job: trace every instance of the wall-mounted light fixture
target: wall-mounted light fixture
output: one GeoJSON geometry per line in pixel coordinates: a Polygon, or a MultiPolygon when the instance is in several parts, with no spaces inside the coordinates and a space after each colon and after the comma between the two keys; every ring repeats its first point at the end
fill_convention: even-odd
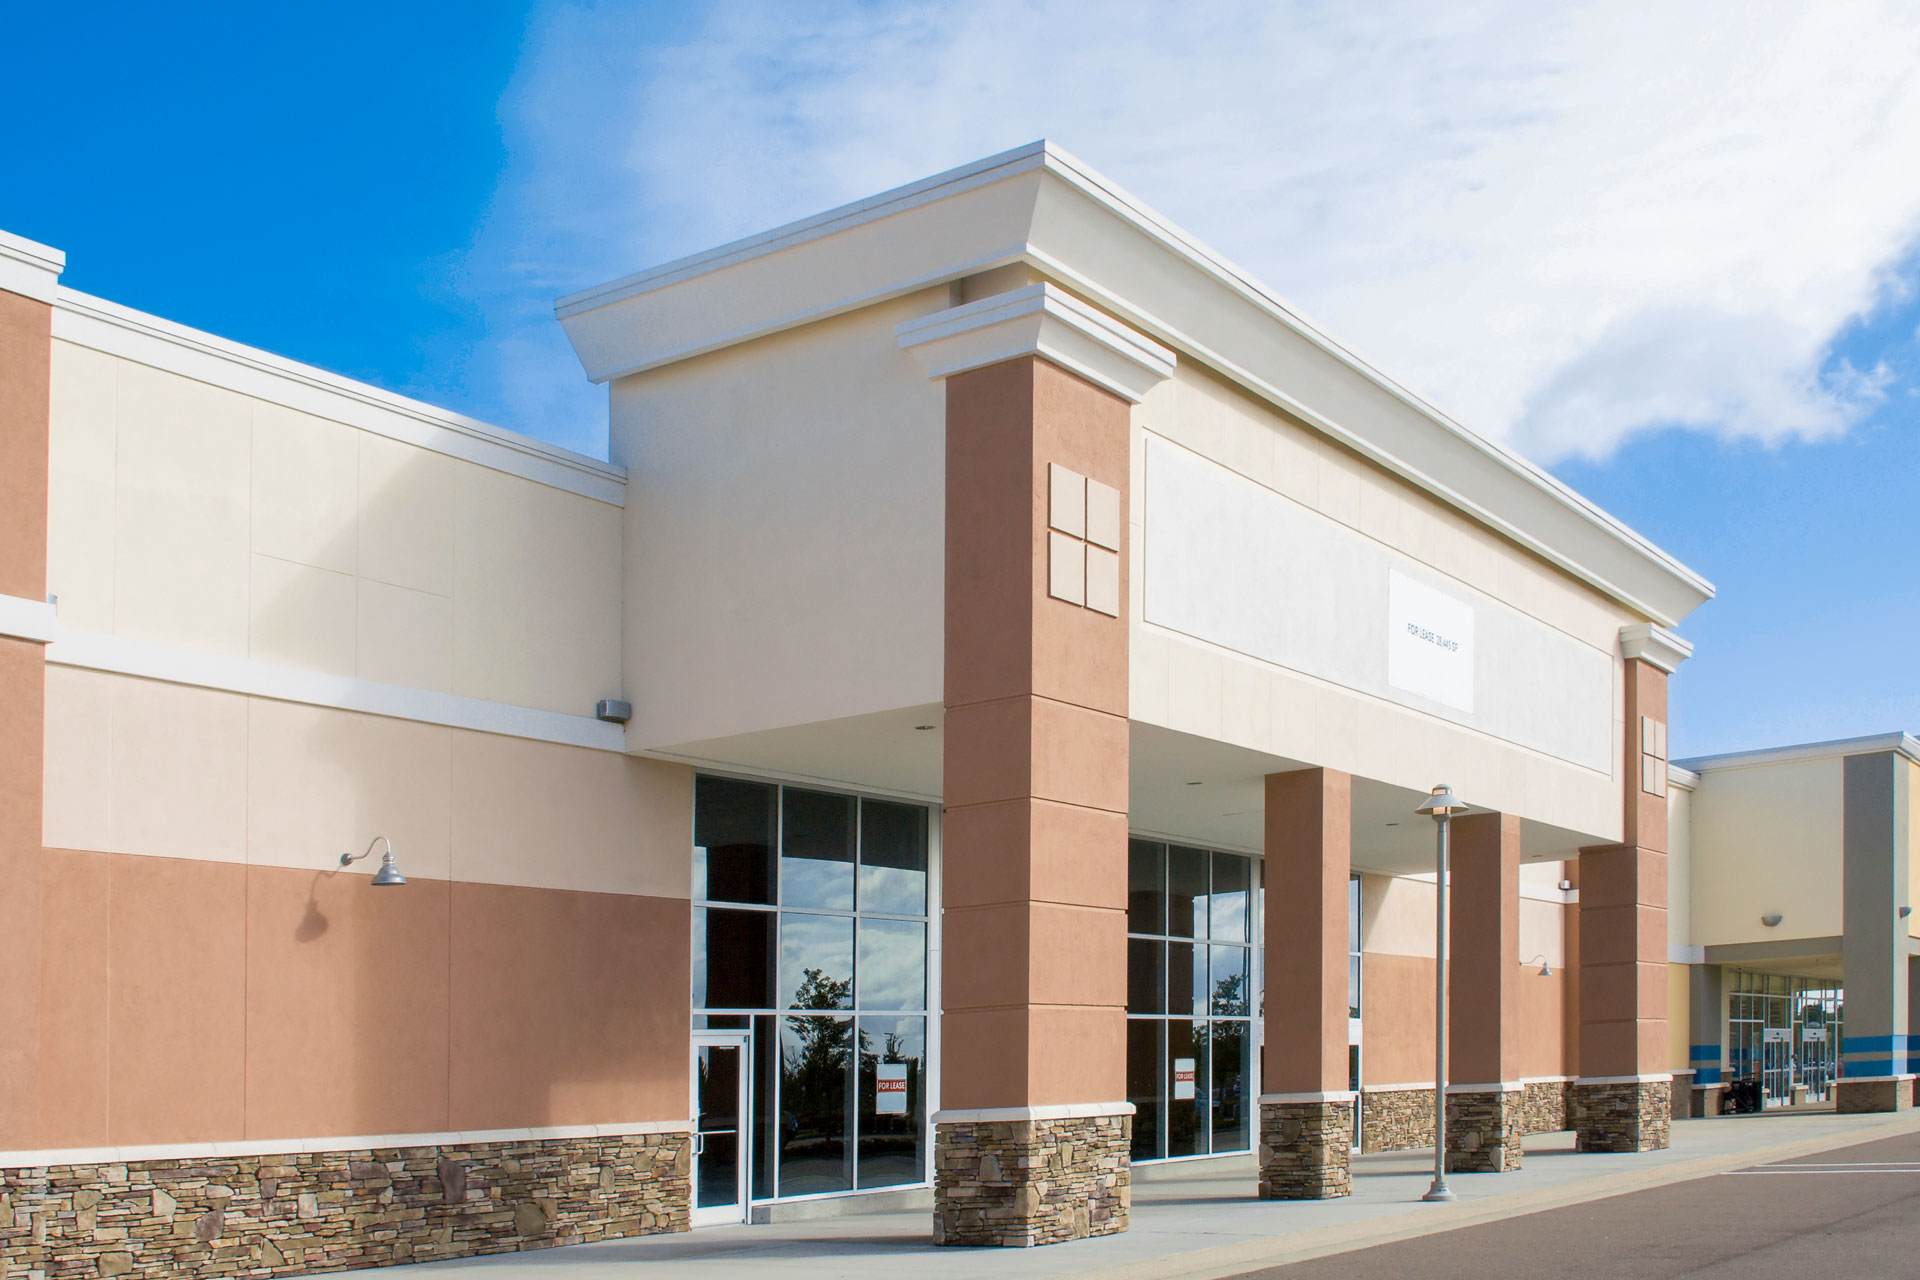
{"type": "Polygon", "coordinates": [[[1898,914],[1899,918],[1904,919],[1908,917],[1912,911],[1912,906],[1901,906],[1898,910],[1898,914]]]}
{"type": "Polygon", "coordinates": [[[1542,965],[1538,975],[1544,977],[1553,976],[1550,966],[1544,955],[1538,955],[1527,962],[1530,965],[1537,961],[1542,965]]]}
{"type": "Polygon", "coordinates": [[[595,705],[595,717],[600,721],[619,724],[625,724],[630,720],[632,712],[631,704],[625,700],[613,699],[601,699],[595,705]]]}
{"type": "Polygon", "coordinates": [[[1782,922],[1783,916],[1777,913],[1763,915],[1760,919],[1764,927],[1771,928],[1776,927],[1782,922]]]}
{"type": "Polygon", "coordinates": [[[381,863],[371,879],[371,885],[375,887],[401,886],[407,883],[397,868],[390,841],[385,836],[376,836],[361,854],[342,854],[339,865],[344,868],[354,862],[368,857],[376,845],[386,845],[381,863]]]}

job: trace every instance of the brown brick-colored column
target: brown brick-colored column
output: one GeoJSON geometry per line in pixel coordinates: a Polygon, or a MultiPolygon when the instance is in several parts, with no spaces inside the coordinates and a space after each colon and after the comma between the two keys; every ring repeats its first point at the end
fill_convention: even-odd
{"type": "Polygon", "coordinates": [[[1512,815],[1485,812],[1452,819],[1449,1010],[1448,1169],[1465,1172],[1506,1172],[1520,1169],[1523,1089],[1519,1081],[1518,1007],[1519,997],[1518,915],[1521,821],[1512,815]]]}
{"type": "Polygon", "coordinates": [[[1129,468],[1129,406],[1125,400],[1041,358],[1026,356],[953,375],[946,380],[947,482],[942,1110],[936,1121],[936,1242],[948,1244],[1035,1244],[1123,1230],[1127,1220],[1129,1123],[1125,1079],[1125,965],[1128,775],[1128,631],[1125,545],[1120,550],[1119,617],[1050,595],[1049,468],[1056,466],[1119,491],[1122,535],[1129,468]]]}
{"type": "Polygon", "coordinates": [[[1271,1199],[1320,1199],[1350,1194],[1354,1099],[1349,1087],[1347,1054],[1348,988],[1348,901],[1351,860],[1351,778],[1326,768],[1267,775],[1265,790],[1265,1024],[1267,1029],[1262,1088],[1259,1195],[1271,1199]]]}
{"type": "MultiPolygon", "coordinates": [[[[38,1145],[39,1032],[44,694],[44,647],[36,641],[0,635],[0,931],[0,1149],[30,1149],[38,1145]]],[[[46,573],[51,307],[47,301],[0,288],[0,594],[38,602],[46,596],[46,573]]]]}
{"type": "Polygon", "coordinates": [[[1574,1090],[1579,1149],[1593,1151],[1634,1151],[1666,1148],[1670,1139],[1671,1107],[1667,1054],[1667,818],[1665,740],[1667,717],[1667,673],[1645,660],[1626,661],[1626,728],[1623,766],[1625,839],[1622,844],[1581,850],[1579,862],[1580,1073],[1574,1090]]]}

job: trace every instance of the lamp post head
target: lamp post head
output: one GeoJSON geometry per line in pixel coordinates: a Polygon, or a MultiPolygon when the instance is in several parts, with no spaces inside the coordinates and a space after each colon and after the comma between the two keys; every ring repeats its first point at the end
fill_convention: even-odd
{"type": "Polygon", "coordinates": [[[1442,819],[1463,813],[1470,807],[1453,795],[1448,784],[1441,784],[1434,787],[1428,799],[1415,809],[1415,813],[1442,819]]]}

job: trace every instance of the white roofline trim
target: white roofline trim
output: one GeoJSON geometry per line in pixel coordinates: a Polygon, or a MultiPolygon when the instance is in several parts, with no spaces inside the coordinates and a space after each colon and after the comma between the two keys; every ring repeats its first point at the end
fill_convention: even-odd
{"type": "Polygon", "coordinates": [[[1698,775],[1717,770],[1809,761],[1891,751],[1920,764],[1920,740],[1904,732],[1890,733],[1690,758],[1675,764],[1698,775]]]}
{"type": "Polygon", "coordinates": [[[51,640],[55,632],[55,607],[51,602],[0,594],[0,637],[14,638],[44,644],[51,640]]]}
{"type": "Polygon", "coordinates": [[[54,302],[58,289],[58,278],[65,268],[65,254],[58,249],[0,230],[0,289],[46,303],[54,302]]]}
{"type": "Polygon", "coordinates": [[[626,473],[621,467],[327,371],[63,287],[54,305],[53,337],[430,450],[616,506],[625,505],[626,473]]]}
{"type": "Polygon", "coordinates": [[[899,347],[912,352],[933,380],[1028,355],[1044,358],[1137,405],[1152,387],[1173,375],[1175,354],[1052,285],[1042,282],[907,321],[895,327],[899,347]]]}
{"type": "MultiPolygon", "coordinates": [[[[753,236],[569,295],[555,305],[563,321],[605,307],[1037,170],[1047,171],[1423,418],[1462,441],[1490,462],[1681,585],[1680,594],[1711,598],[1714,589],[1708,581],[1545,472],[1454,421],[1327,336],[1250,277],[1057,147],[1040,141],[753,236]]],[[[1031,243],[1031,222],[1022,243],[980,248],[979,260],[955,263],[798,308],[731,331],[700,334],[676,349],[656,348],[632,363],[610,362],[589,372],[596,381],[608,381],[932,286],[1012,261],[1027,261],[1079,290],[1126,322],[1215,368],[1370,458],[1652,620],[1670,626],[1680,619],[1597,572],[1585,568],[1419,469],[1390,457],[1206,349],[1204,345],[1138,312],[1031,243]]]]}
{"type": "Polygon", "coordinates": [[[1652,623],[1639,623],[1623,627],[1620,632],[1623,657],[1629,660],[1643,660],[1670,675],[1693,653],[1693,645],[1665,627],[1652,623]]]}
{"type": "Polygon", "coordinates": [[[1701,778],[1698,773],[1677,764],[1670,763],[1668,770],[1668,779],[1671,786],[1690,791],[1696,789],[1701,778]]]}
{"type": "Polygon", "coordinates": [[[44,653],[48,663],[251,696],[605,751],[625,752],[625,727],[597,719],[271,663],[59,626],[44,653]]]}

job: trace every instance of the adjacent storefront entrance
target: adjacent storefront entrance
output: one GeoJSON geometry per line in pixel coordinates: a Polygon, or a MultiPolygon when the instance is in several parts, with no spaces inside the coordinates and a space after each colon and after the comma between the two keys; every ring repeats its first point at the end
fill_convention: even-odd
{"type": "Polygon", "coordinates": [[[745,1222],[749,1205],[745,1137],[751,1130],[751,1099],[746,1068],[750,1060],[750,1038],[745,1032],[694,1032],[691,1071],[695,1128],[692,1179],[694,1191],[693,1226],[745,1222]]]}
{"type": "Polygon", "coordinates": [[[1787,975],[1728,970],[1728,1062],[1733,1082],[1758,1081],[1766,1107],[1830,1101],[1842,1044],[1844,991],[1829,980],[1787,975]]]}

